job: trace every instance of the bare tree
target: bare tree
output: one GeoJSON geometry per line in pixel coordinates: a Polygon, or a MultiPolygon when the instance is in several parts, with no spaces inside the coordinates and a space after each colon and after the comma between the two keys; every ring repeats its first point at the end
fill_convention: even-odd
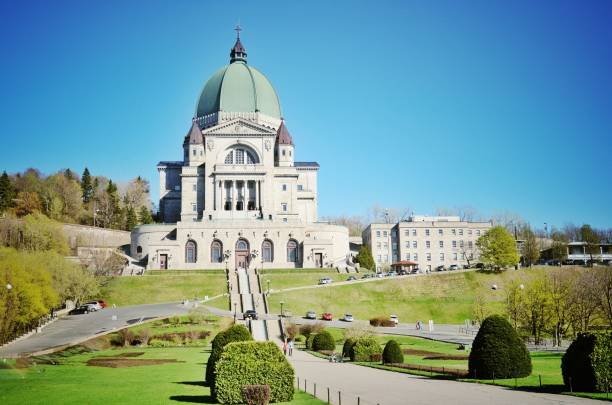
{"type": "Polygon", "coordinates": [[[598,292],[600,307],[604,317],[606,318],[611,328],[612,326],[612,268],[599,268],[594,270],[596,275],[596,284],[598,292]]]}
{"type": "Polygon", "coordinates": [[[566,334],[570,326],[569,317],[571,306],[571,302],[569,299],[571,287],[575,279],[576,273],[565,269],[557,269],[547,273],[551,310],[551,318],[553,337],[553,345],[560,346],[562,337],[566,334]]]}
{"type": "Polygon", "coordinates": [[[598,292],[596,270],[591,268],[584,269],[578,273],[578,276],[572,284],[569,294],[569,298],[571,306],[570,316],[573,328],[575,332],[583,332],[587,331],[599,307],[600,303],[598,292]]]}

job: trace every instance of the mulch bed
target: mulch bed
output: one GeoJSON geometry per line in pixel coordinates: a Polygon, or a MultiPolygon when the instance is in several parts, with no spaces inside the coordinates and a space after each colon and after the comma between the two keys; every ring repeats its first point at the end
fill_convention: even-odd
{"type": "Polygon", "coordinates": [[[465,378],[469,375],[467,370],[451,368],[443,367],[437,367],[421,365],[402,363],[403,364],[396,363],[388,364],[388,366],[410,370],[422,371],[429,372],[433,372],[437,373],[461,378],[465,378]]]}
{"type": "Polygon", "coordinates": [[[422,358],[425,360],[469,360],[469,356],[467,355],[437,355],[435,356],[428,356],[422,358]]]}
{"type": "Polygon", "coordinates": [[[171,363],[184,362],[173,359],[138,359],[127,357],[97,357],[91,359],[86,362],[88,366],[104,367],[117,368],[121,368],[139,366],[147,366],[163,364],[167,363],[171,363]]]}
{"type": "Polygon", "coordinates": [[[142,356],[145,352],[124,352],[126,353],[114,354],[116,355],[100,356],[95,357],[97,358],[129,358],[142,356]]]}
{"type": "Polygon", "coordinates": [[[410,355],[421,356],[423,357],[428,356],[439,356],[443,355],[442,353],[423,350],[417,350],[413,349],[405,348],[402,350],[404,354],[410,355]]]}

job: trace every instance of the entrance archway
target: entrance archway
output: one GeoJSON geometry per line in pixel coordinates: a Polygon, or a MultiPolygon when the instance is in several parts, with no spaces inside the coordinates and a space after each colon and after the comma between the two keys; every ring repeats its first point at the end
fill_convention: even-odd
{"type": "Polygon", "coordinates": [[[249,244],[246,239],[238,239],[235,246],[235,266],[237,269],[242,268],[246,269],[248,267],[250,260],[250,253],[249,244]]]}

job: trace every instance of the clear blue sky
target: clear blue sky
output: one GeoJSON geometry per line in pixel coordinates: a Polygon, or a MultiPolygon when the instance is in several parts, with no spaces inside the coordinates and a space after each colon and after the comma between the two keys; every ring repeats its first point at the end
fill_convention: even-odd
{"type": "Polygon", "coordinates": [[[295,141],[297,159],[320,162],[320,215],[363,214],[369,206],[410,207],[415,213],[428,214],[437,208],[471,205],[487,216],[506,209],[519,214],[536,226],[569,222],[612,227],[612,1],[418,1],[323,2],[214,1],[73,1],[4,1],[0,7],[0,133],[2,148],[0,168],[12,172],[35,166],[48,173],[67,166],[81,172],[85,168],[120,181],[141,175],[151,180],[153,196],[157,200],[157,161],[182,159],[181,143],[189,127],[201,86],[216,69],[228,62],[236,22],[240,20],[250,63],[266,73],[280,96],[283,114],[295,141]]]}

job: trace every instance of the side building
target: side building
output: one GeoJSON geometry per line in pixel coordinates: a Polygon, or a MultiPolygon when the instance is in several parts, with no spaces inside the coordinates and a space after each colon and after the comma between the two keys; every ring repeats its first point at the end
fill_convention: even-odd
{"type": "Polygon", "coordinates": [[[456,265],[460,267],[477,262],[479,258],[479,253],[475,241],[492,227],[491,222],[476,222],[462,221],[459,217],[451,216],[411,216],[408,220],[392,223],[375,223],[368,225],[362,234],[363,243],[370,247],[376,266],[378,270],[386,269],[394,263],[408,261],[415,262],[421,271],[431,271],[441,266],[447,268],[451,265],[456,265]]]}

